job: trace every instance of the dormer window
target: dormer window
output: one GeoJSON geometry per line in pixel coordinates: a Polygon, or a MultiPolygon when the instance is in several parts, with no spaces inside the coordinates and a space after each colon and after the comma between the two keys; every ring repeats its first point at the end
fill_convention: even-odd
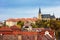
{"type": "Polygon", "coordinates": [[[30,28],[27,26],[25,26],[25,28],[30,28]]]}

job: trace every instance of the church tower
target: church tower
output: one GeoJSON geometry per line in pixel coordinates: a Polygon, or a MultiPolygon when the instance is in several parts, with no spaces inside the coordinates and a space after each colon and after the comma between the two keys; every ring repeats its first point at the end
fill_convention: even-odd
{"type": "Polygon", "coordinates": [[[41,10],[39,7],[38,18],[39,19],[41,20],[42,18],[41,10]]]}

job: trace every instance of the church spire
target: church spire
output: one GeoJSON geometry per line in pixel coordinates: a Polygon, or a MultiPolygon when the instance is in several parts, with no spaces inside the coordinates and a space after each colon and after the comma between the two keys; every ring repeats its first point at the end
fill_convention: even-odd
{"type": "Polygon", "coordinates": [[[38,19],[42,20],[40,19],[42,19],[41,9],[39,8],[38,19]]]}
{"type": "Polygon", "coordinates": [[[39,7],[39,14],[41,14],[41,9],[39,7]]]}

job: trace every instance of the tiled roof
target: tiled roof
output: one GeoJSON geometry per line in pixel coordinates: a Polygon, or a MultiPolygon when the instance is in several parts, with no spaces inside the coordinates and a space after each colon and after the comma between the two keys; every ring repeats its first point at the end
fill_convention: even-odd
{"type": "Polygon", "coordinates": [[[53,16],[49,17],[51,18],[55,18],[54,14],[53,16]]]}
{"type": "Polygon", "coordinates": [[[13,31],[8,27],[2,27],[1,29],[0,27],[0,32],[3,32],[6,31],[4,32],[9,31],[13,31]]]}
{"type": "Polygon", "coordinates": [[[15,18],[11,18],[6,20],[8,22],[12,21],[13,22],[22,21],[26,22],[24,21],[36,21],[38,19],[36,18],[21,18],[13,19],[15,18]]]}
{"type": "MultiPolygon", "coordinates": [[[[21,31],[21,30],[19,30],[16,26],[14,26],[10,28],[9,27],[2,27],[2,28],[0,28],[0,34],[2,33],[2,34],[7,34],[8,33],[9,34],[17,35],[20,34],[20,35],[41,35],[41,36],[44,36],[46,30],[44,28],[33,28],[33,30],[37,30],[38,29],[38,30],[42,30],[41,32],[34,32],[34,31],[28,32],[28,31],[21,31]],[[15,29],[18,29],[18,30],[15,30],[15,29]],[[11,30],[14,29],[14,30],[11,30]],[[12,28],[12,29],[11,28],[12,28]]],[[[49,31],[49,29],[47,31],[49,31],[51,36],[52,35],[52,37],[54,37],[54,31],[52,30],[49,31]]]]}
{"type": "Polygon", "coordinates": [[[13,30],[20,30],[17,26],[14,25],[14,26],[9,27],[13,30]]]}
{"type": "Polygon", "coordinates": [[[42,14],[42,18],[50,18],[50,14],[42,14]]]}
{"type": "Polygon", "coordinates": [[[54,15],[46,14],[42,14],[42,18],[55,18],[55,16],[54,15]]]}

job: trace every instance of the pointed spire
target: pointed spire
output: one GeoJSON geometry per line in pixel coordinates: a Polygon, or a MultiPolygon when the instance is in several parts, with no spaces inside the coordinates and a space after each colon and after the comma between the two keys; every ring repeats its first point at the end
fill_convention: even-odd
{"type": "Polygon", "coordinates": [[[41,13],[41,9],[39,7],[39,13],[41,13]]]}

